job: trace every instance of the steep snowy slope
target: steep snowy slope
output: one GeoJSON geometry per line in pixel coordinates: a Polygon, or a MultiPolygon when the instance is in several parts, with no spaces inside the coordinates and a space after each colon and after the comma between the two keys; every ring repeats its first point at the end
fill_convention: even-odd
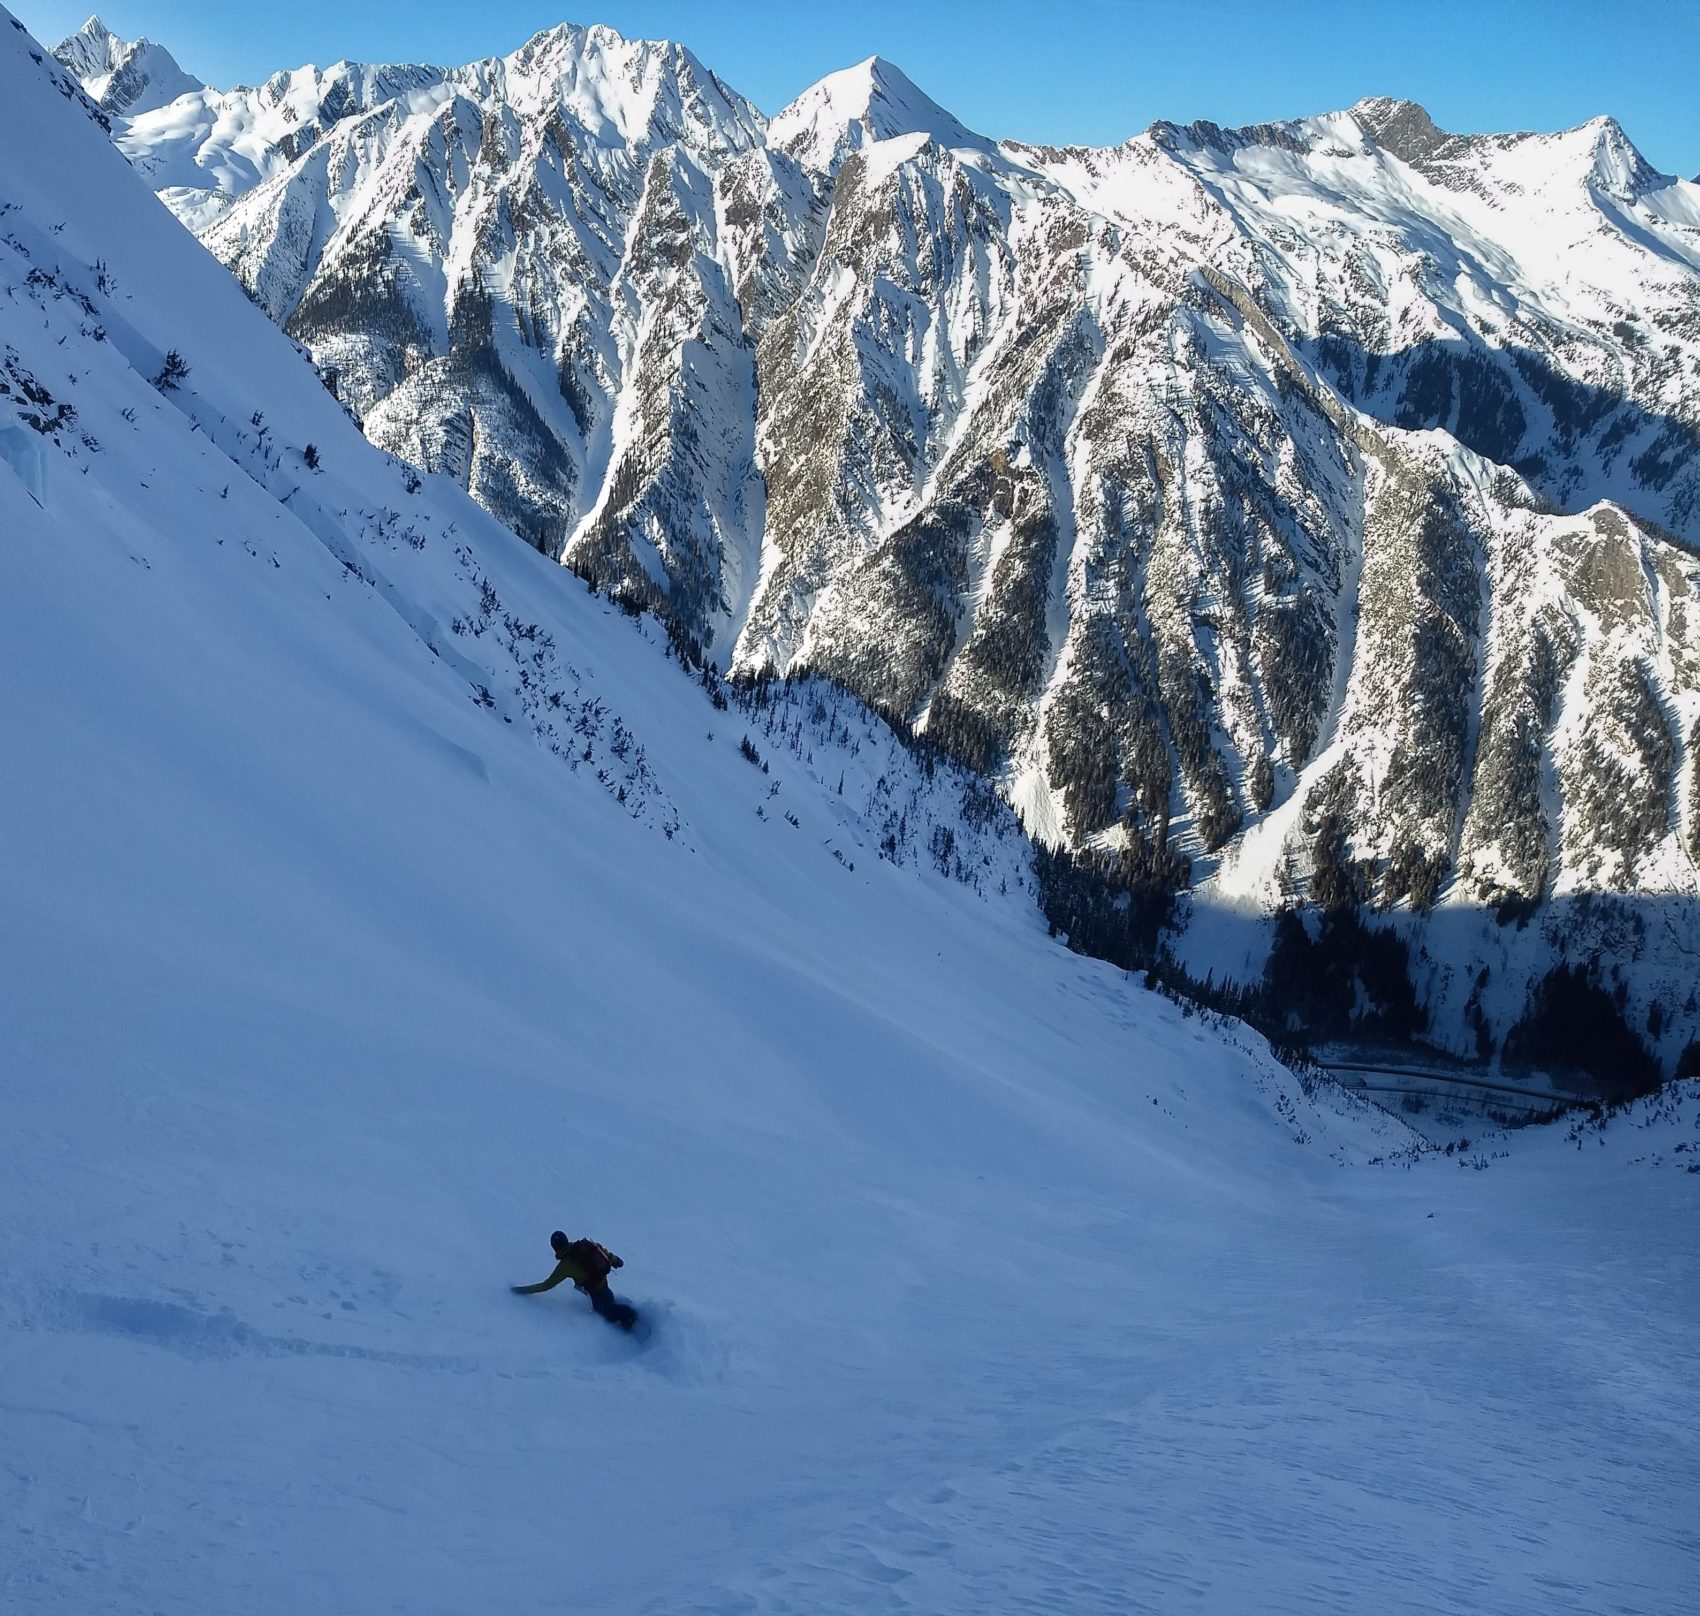
{"type": "Polygon", "coordinates": [[[1181,1012],[1050,941],[1020,889],[1027,857],[967,777],[924,767],[818,690],[766,709],[717,708],[638,627],[495,524],[445,478],[420,479],[364,442],[307,364],[138,184],[49,59],[0,17],[0,634],[0,1271],[0,1606],[29,1612],[570,1609],[606,1611],[1512,1611],[1685,1610],[1700,1562],[1690,1504],[1699,1475],[1692,1085],[1604,1131],[1421,1157],[1388,1119],[1302,1090],[1254,1039],[1181,1012]],[[655,1333],[641,1345],[607,1331],[573,1296],[518,1300],[505,1285],[540,1278],[557,1223],[607,1239],[655,1333]],[[981,888],[938,872],[934,831],[955,828],[981,888]],[[891,800],[916,857],[879,858],[891,800]]]}

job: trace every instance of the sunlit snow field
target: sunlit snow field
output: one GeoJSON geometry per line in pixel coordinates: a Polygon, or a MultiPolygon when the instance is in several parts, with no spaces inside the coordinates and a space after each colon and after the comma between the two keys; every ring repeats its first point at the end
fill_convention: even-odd
{"type": "Polygon", "coordinates": [[[271,328],[0,25],[0,237],[1,338],[98,442],[51,449],[42,503],[0,462],[0,1610],[77,1613],[520,1612],[1688,1612],[1700,1579],[1700,1090],[1571,1138],[1562,1128],[1420,1157],[1392,1119],[1301,1088],[1252,1035],[1216,1028],[1059,946],[1020,893],[982,897],[928,869],[885,863],[825,776],[779,757],[763,775],[738,754],[746,719],[713,707],[646,634],[439,485],[414,498],[271,328]],[[510,691],[473,698],[496,653],[444,628],[477,576],[552,640],[640,741],[665,811],[639,811],[546,749],[510,691]],[[617,1285],[651,1320],[647,1341],[612,1332],[569,1290],[518,1299],[507,1286],[545,1276],[551,1228],[595,1235],[626,1258],[617,1285]],[[169,346],[191,359],[190,385],[166,399],[147,384],[169,346]],[[381,538],[380,504],[429,537],[419,550],[381,538]],[[98,260],[122,290],[84,313],[98,260]],[[256,409],[284,451],[241,436],[256,409]]]}

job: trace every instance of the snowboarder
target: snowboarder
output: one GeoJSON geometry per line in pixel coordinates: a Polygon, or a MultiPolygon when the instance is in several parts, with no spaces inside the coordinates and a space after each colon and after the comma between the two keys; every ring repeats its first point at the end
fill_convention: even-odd
{"type": "Polygon", "coordinates": [[[629,1332],[637,1322],[638,1314],[634,1308],[616,1298],[608,1287],[607,1276],[612,1270],[624,1267],[621,1259],[596,1242],[588,1239],[568,1240],[564,1232],[557,1230],[550,1235],[551,1246],[557,1260],[555,1269],[547,1279],[536,1284],[511,1287],[515,1294],[530,1295],[550,1290],[569,1278],[576,1288],[588,1295],[593,1308],[601,1317],[629,1332]]]}

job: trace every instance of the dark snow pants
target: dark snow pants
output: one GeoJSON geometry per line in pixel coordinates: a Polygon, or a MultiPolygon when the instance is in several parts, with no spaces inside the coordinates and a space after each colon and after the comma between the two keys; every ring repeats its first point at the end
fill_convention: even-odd
{"type": "Polygon", "coordinates": [[[592,1306],[598,1315],[621,1328],[630,1331],[637,1319],[636,1309],[614,1297],[606,1281],[588,1289],[592,1306]]]}

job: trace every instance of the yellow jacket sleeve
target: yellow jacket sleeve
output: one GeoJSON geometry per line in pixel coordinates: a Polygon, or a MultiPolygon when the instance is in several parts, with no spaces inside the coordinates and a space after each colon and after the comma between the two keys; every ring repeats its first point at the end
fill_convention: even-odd
{"type": "Polygon", "coordinates": [[[553,1288],[569,1278],[576,1285],[582,1286],[586,1277],[582,1269],[568,1258],[561,1258],[553,1272],[546,1280],[533,1285],[511,1287],[518,1294],[537,1294],[553,1288]]]}

